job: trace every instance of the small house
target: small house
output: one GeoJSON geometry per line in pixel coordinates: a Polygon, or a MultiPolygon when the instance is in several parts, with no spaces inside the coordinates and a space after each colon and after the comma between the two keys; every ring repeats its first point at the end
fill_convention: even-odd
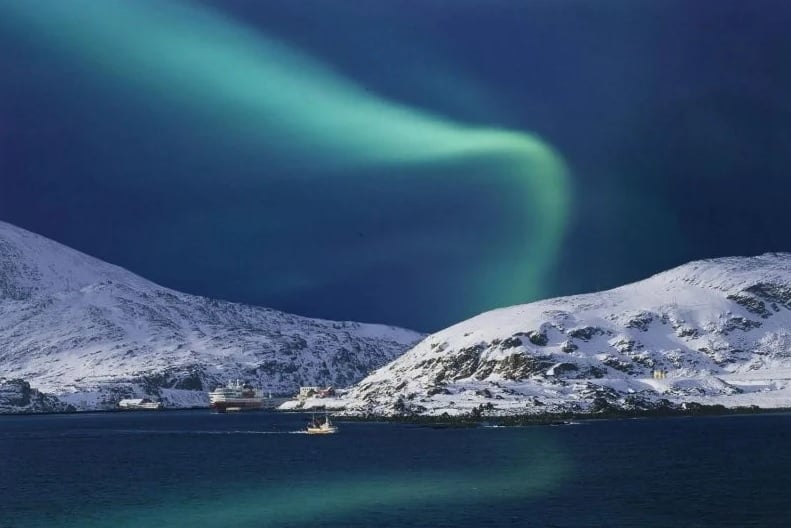
{"type": "Polygon", "coordinates": [[[306,399],[315,395],[319,392],[320,388],[316,386],[304,386],[299,388],[298,399],[302,400],[306,399]]]}

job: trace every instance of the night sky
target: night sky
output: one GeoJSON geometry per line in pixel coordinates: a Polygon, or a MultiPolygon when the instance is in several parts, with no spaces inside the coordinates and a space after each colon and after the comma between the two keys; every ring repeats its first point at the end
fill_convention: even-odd
{"type": "Polygon", "coordinates": [[[294,0],[187,2],[113,0],[56,2],[0,1],[0,219],[36,232],[175,289],[319,317],[390,323],[430,332],[496,306],[618,286],[693,259],[791,250],[791,2],[780,1],[596,0],[405,1],[294,0]]]}

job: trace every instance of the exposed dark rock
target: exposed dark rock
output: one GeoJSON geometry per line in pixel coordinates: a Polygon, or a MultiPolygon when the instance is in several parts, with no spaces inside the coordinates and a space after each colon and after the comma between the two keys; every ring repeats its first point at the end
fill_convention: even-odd
{"type": "Polygon", "coordinates": [[[479,380],[485,379],[491,375],[498,366],[498,362],[494,360],[489,360],[480,364],[478,369],[475,373],[475,378],[479,380]]]}
{"type": "Polygon", "coordinates": [[[622,353],[629,353],[643,348],[642,344],[632,339],[623,338],[611,345],[619,352],[622,353]]]}
{"type": "Polygon", "coordinates": [[[633,363],[623,361],[611,356],[609,356],[602,361],[603,364],[609,367],[620,371],[631,375],[634,371],[634,367],[633,363]]]}
{"type": "Polygon", "coordinates": [[[550,358],[536,357],[518,353],[511,355],[499,362],[494,370],[503,375],[506,379],[515,380],[524,379],[537,374],[543,375],[546,371],[556,363],[550,358]]]}
{"type": "Polygon", "coordinates": [[[176,382],[172,378],[169,373],[163,373],[159,374],[154,374],[146,375],[140,378],[143,387],[143,391],[147,394],[152,395],[158,395],[161,388],[170,388],[176,382]]]}
{"type": "Polygon", "coordinates": [[[439,370],[434,374],[433,381],[434,384],[441,384],[445,383],[447,375],[447,371],[444,369],[440,369],[442,370],[439,370]]]}
{"type": "Polygon", "coordinates": [[[653,409],[657,407],[657,403],[651,400],[650,398],[640,394],[630,394],[625,396],[620,406],[623,410],[632,411],[643,411],[653,409]]]}
{"type": "Polygon", "coordinates": [[[590,411],[594,414],[609,412],[618,409],[610,401],[603,397],[598,396],[594,398],[591,403],[590,411]]]}
{"type": "Polygon", "coordinates": [[[522,345],[521,339],[515,335],[502,341],[500,345],[501,349],[505,350],[518,347],[522,345]]]}
{"type": "Polygon", "coordinates": [[[656,361],[648,355],[642,354],[637,354],[631,356],[632,361],[637,364],[648,369],[653,369],[656,365],[656,361]]]}
{"type": "Polygon", "coordinates": [[[20,379],[5,380],[0,378],[0,414],[33,413],[72,412],[76,409],[72,406],[65,403],[55,396],[43,393],[31,387],[29,383],[20,379]]]}
{"type": "Polygon", "coordinates": [[[552,371],[556,377],[564,377],[565,374],[573,373],[577,373],[579,371],[579,367],[576,364],[563,362],[555,365],[551,367],[552,371]]]}
{"type": "Polygon", "coordinates": [[[750,312],[758,315],[763,318],[767,318],[771,316],[771,312],[767,310],[765,302],[748,293],[740,292],[740,293],[728,295],[727,299],[732,300],[750,312]]]}
{"type": "Polygon", "coordinates": [[[745,289],[745,291],[753,294],[769,302],[785,305],[787,307],[791,308],[791,287],[785,284],[759,283],[745,289]]]}
{"type": "Polygon", "coordinates": [[[406,403],[404,402],[404,398],[400,397],[393,404],[393,410],[400,413],[404,413],[406,410],[406,403]]]}
{"type": "Polygon", "coordinates": [[[650,324],[655,318],[655,314],[648,312],[640,312],[630,318],[627,322],[625,326],[629,328],[637,329],[641,331],[646,332],[650,324]]]}
{"type": "Polygon", "coordinates": [[[604,335],[605,331],[600,328],[588,326],[589,327],[585,327],[573,329],[568,332],[568,335],[573,338],[579,339],[583,341],[590,341],[594,336],[599,335],[604,335]]]}
{"type": "Polygon", "coordinates": [[[607,370],[594,366],[592,366],[585,371],[585,376],[592,378],[604,378],[607,374],[607,370]]]}
{"type": "Polygon", "coordinates": [[[723,329],[723,333],[727,334],[735,330],[747,331],[752,329],[761,327],[762,323],[758,321],[755,321],[741,317],[732,317],[726,321],[726,323],[723,329]]]}
{"type": "Polygon", "coordinates": [[[428,359],[418,362],[415,366],[416,369],[426,369],[430,368],[436,363],[439,361],[437,358],[428,358],[428,359]]]}
{"type": "Polygon", "coordinates": [[[580,392],[581,396],[590,401],[591,401],[591,408],[590,409],[592,413],[600,413],[613,410],[617,408],[615,404],[619,396],[617,392],[610,388],[598,386],[592,384],[588,384],[587,387],[580,392]]]}
{"type": "Polygon", "coordinates": [[[203,380],[200,372],[196,371],[191,371],[188,375],[177,382],[173,388],[185,390],[204,391],[205,390],[203,380]]]}
{"type": "Polygon", "coordinates": [[[455,380],[467,378],[473,375],[476,371],[480,363],[480,355],[486,348],[486,344],[478,344],[472,346],[460,349],[457,354],[451,355],[444,358],[441,361],[447,370],[453,373],[453,379],[455,380]]]}
{"type": "Polygon", "coordinates": [[[698,329],[686,326],[679,326],[675,328],[675,333],[678,337],[685,338],[697,338],[700,336],[700,332],[698,329]]]}
{"type": "Polygon", "coordinates": [[[548,343],[548,339],[547,334],[536,331],[530,330],[532,331],[527,332],[527,337],[529,341],[533,344],[537,346],[546,346],[548,343]]]}

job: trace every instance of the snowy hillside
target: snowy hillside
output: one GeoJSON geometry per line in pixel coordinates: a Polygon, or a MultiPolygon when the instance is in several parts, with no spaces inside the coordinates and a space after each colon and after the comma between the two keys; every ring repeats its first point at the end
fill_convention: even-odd
{"type": "Polygon", "coordinates": [[[204,391],[239,377],[275,394],[293,393],[301,384],[347,386],[398,356],[421,338],[420,334],[394,327],[346,322],[334,322],[296,316],[268,309],[188,295],[164,288],[126,271],[9,224],[0,222],[0,377],[25,380],[35,387],[81,409],[112,407],[122,397],[160,396],[167,405],[184,406],[208,404],[204,391]]]}
{"type": "Polygon", "coordinates": [[[561,411],[592,412],[614,408],[643,409],[692,401],[730,406],[791,407],[791,254],[769,254],[751,258],[726,258],[693,262],[634,284],[603,292],[552,299],[488,312],[429,336],[409,352],[361,381],[347,396],[345,403],[350,412],[385,414],[465,414],[476,408],[492,414],[526,414],[561,411]]]}

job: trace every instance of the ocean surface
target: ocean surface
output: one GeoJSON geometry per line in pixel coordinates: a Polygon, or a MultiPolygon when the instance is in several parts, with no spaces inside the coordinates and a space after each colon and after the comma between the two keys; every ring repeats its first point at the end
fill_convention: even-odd
{"type": "Polygon", "coordinates": [[[563,426],[439,428],[383,423],[343,423],[337,435],[311,436],[302,433],[309,415],[261,413],[218,415],[206,411],[154,412],[0,417],[0,527],[202,527],[476,527],[499,526],[574,527],[766,527],[791,525],[791,448],[791,414],[595,421],[563,426]]]}

